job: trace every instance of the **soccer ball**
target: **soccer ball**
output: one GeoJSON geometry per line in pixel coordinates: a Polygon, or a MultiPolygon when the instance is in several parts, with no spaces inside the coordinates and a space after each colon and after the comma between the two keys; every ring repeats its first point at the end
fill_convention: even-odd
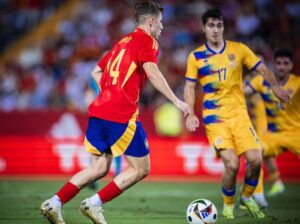
{"type": "Polygon", "coordinates": [[[191,224],[212,224],[216,222],[217,218],[217,210],[214,204],[210,201],[206,199],[198,199],[190,203],[187,209],[186,218],[187,216],[187,221],[191,224]]]}

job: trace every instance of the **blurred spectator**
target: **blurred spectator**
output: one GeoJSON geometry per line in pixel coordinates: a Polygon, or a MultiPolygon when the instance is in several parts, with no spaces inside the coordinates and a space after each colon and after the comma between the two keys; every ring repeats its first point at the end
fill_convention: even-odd
{"type": "Polygon", "coordinates": [[[260,25],[260,21],[255,10],[255,5],[250,1],[245,1],[243,5],[240,13],[237,17],[236,22],[237,34],[239,34],[242,36],[251,36],[258,29],[260,25]]]}
{"type": "Polygon", "coordinates": [[[0,53],[12,42],[31,30],[34,27],[41,21],[45,19],[55,11],[65,0],[5,0],[1,0],[0,3],[0,53]]]}
{"type": "Polygon", "coordinates": [[[39,46],[33,45],[31,45],[24,49],[19,56],[19,61],[20,66],[26,69],[38,65],[42,64],[42,54],[43,54],[42,50],[39,46]]]}
{"type": "Polygon", "coordinates": [[[17,66],[14,64],[8,64],[0,70],[0,109],[6,111],[10,111],[16,108],[17,99],[18,95],[18,80],[17,76],[18,70],[17,66]]]}
{"type": "MultiPolygon", "coordinates": [[[[16,62],[12,62],[1,67],[0,84],[0,109],[5,111],[31,109],[71,109],[85,112],[92,95],[89,89],[90,73],[102,54],[111,47],[113,42],[133,29],[135,21],[131,14],[130,7],[135,1],[87,0],[81,2],[74,15],[66,17],[58,23],[56,27],[58,34],[54,37],[48,38],[39,43],[33,43],[16,56],[16,62]]],[[[214,1],[202,0],[198,1],[170,0],[161,1],[165,9],[164,18],[165,24],[162,36],[160,40],[160,65],[170,85],[177,93],[182,94],[182,86],[188,52],[204,41],[203,36],[200,32],[201,28],[200,19],[203,11],[214,6],[220,7],[225,14],[226,35],[228,39],[237,40],[241,39],[256,51],[262,52],[268,63],[272,58],[272,51],[280,47],[286,47],[294,49],[295,61],[300,60],[300,46],[299,42],[300,34],[300,16],[299,12],[300,4],[298,0],[284,1],[260,0],[250,1],[244,0],[214,1]]],[[[0,51],[12,41],[18,38],[51,14],[65,1],[57,0],[0,0],[0,51]]],[[[141,107],[158,107],[163,100],[151,85],[147,85],[141,96],[141,107]]],[[[299,73],[300,66],[296,64],[294,73],[299,73]]]]}

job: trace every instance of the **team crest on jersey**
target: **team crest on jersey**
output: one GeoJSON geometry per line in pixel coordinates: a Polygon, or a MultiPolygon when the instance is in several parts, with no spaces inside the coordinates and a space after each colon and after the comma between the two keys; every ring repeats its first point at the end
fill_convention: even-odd
{"type": "Polygon", "coordinates": [[[228,58],[230,67],[234,68],[235,67],[237,66],[236,57],[234,54],[228,54],[228,58]]]}
{"type": "Polygon", "coordinates": [[[231,61],[235,61],[236,58],[234,54],[228,54],[228,59],[231,61]]]}

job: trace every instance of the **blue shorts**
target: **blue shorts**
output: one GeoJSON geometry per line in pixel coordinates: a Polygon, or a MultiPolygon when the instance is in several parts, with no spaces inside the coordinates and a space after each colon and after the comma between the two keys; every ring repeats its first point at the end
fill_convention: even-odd
{"type": "Polygon", "coordinates": [[[142,157],[149,154],[149,147],[147,138],[144,130],[140,121],[130,121],[124,124],[110,121],[104,120],[98,118],[90,117],[89,120],[84,143],[87,151],[91,153],[100,155],[104,153],[108,153],[113,155],[114,158],[123,154],[130,156],[137,157],[142,157]]]}

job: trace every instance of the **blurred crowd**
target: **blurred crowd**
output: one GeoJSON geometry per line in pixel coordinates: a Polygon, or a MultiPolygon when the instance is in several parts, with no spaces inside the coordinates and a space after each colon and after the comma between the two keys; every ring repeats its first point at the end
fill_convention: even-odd
{"type": "Polygon", "coordinates": [[[16,40],[20,37],[25,33],[29,31],[37,25],[41,21],[49,17],[65,0],[0,0],[0,52],[4,50],[10,43],[16,40]]]}
{"type": "MultiPolygon", "coordinates": [[[[57,31],[57,35],[43,40],[39,43],[33,43],[22,51],[20,55],[16,55],[15,60],[0,64],[0,110],[7,111],[33,109],[67,109],[85,112],[89,103],[96,96],[91,87],[90,73],[100,58],[119,38],[133,30],[136,24],[133,15],[132,7],[135,1],[101,0],[86,0],[81,2],[74,15],[55,24],[57,31]]],[[[225,15],[225,38],[233,40],[241,41],[247,44],[255,51],[263,55],[267,62],[272,61],[272,53],[276,48],[285,47],[293,49],[296,62],[300,59],[300,2],[296,0],[256,0],[252,1],[244,0],[213,1],[205,0],[190,1],[182,0],[167,0],[159,2],[165,7],[163,19],[164,30],[160,39],[160,67],[171,87],[176,90],[178,96],[182,95],[182,90],[187,56],[188,52],[204,42],[204,37],[201,31],[201,16],[204,11],[214,6],[219,6],[225,15]]],[[[31,0],[19,1],[0,0],[1,20],[1,51],[8,45],[12,35],[19,36],[29,31],[48,15],[55,12],[55,8],[63,1],[35,1],[31,0]],[[39,3],[37,7],[20,7],[24,2],[39,3]],[[11,3],[15,4],[13,8],[11,3]]],[[[141,97],[141,107],[155,107],[166,101],[151,85],[147,85],[141,97]]],[[[294,71],[300,73],[299,62],[294,71]]]]}

